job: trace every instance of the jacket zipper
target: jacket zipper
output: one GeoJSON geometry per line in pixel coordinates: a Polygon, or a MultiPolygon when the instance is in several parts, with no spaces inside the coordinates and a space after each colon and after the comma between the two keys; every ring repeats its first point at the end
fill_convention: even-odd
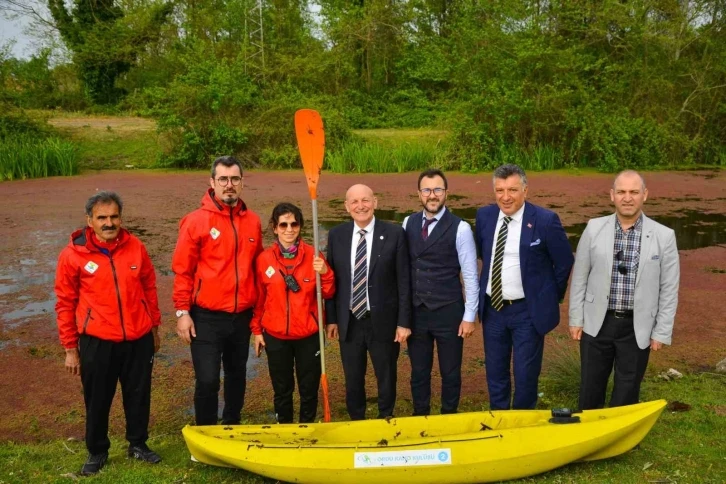
{"type": "Polygon", "coordinates": [[[234,221],[233,207],[230,207],[230,220],[232,227],[234,236],[235,246],[234,254],[235,276],[235,285],[234,308],[233,313],[237,313],[238,297],[239,286],[238,263],[238,237],[234,221]]]}
{"type": "Polygon", "coordinates": [[[120,294],[120,290],[116,271],[112,256],[108,255],[112,270],[116,290],[117,298],[119,309],[120,320],[123,336],[123,341],[126,341],[126,334],[124,320],[123,316],[122,303],[120,294]]]}
{"type": "Polygon", "coordinates": [[[87,316],[84,323],[83,328],[83,332],[81,333],[85,334],[86,332],[87,326],[89,322],[90,319],[94,319],[91,316],[91,309],[89,308],[87,312],[87,316]]]}
{"type": "MultiPolygon", "coordinates": [[[[289,336],[290,320],[290,290],[287,286],[287,283],[285,283],[286,301],[286,329],[285,334],[289,336]]],[[[278,264],[278,269],[281,275],[288,274],[287,265],[286,267],[275,254],[275,259],[278,264]],[[285,272],[286,273],[282,274],[282,267],[285,267],[285,272]]],[[[294,277],[294,272],[297,264],[293,266],[292,274],[294,277]]],[[[302,254],[300,254],[301,259],[302,261],[302,254]]]]}

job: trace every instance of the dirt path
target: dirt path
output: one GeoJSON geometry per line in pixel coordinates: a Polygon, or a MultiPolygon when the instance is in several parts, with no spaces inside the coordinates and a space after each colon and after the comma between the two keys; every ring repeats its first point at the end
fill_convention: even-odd
{"type": "MultiPolygon", "coordinates": [[[[179,342],[173,330],[170,263],[180,217],[197,207],[208,182],[207,173],[134,172],[106,172],[76,177],[21,181],[0,184],[0,369],[0,408],[6,409],[0,422],[0,440],[30,441],[83,435],[83,410],[80,381],[63,372],[63,357],[55,326],[53,284],[56,258],[73,229],[83,225],[83,204],[96,189],[116,189],[125,200],[124,224],[145,242],[157,268],[162,316],[162,349],[155,365],[151,423],[175,423],[191,419],[193,377],[188,349],[179,342]]],[[[722,173],[705,172],[651,173],[647,177],[651,197],[646,204],[647,213],[679,226],[679,246],[691,248],[681,251],[681,291],[673,346],[652,356],[652,369],[672,365],[680,369],[711,368],[725,356],[726,340],[722,303],[726,293],[726,176],[722,173]]],[[[556,210],[574,237],[589,218],[611,211],[608,195],[611,175],[533,174],[530,178],[530,201],[556,210]]],[[[379,198],[378,217],[398,220],[419,207],[415,193],[416,175],[325,175],[320,190],[320,214],[324,229],[347,218],[341,201],[348,186],[359,182],[371,185],[379,198]]],[[[245,174],[245,201],[266,220],[275,203],[285,200],[302,205],[309,221],[309,200],[301,172],[254,172],[245,174]]],[[[490,175],[451,175],[449,206],[465,217],[473,217],[476,207],[492,202],[490,175]]],[[[480,328],[477,337],[466,340],[463,400],[482,403],[486,396],[482,364],[483,348],[480,328]]],[[[251,358],[246,414],[265,412],[271,408],[271,392],[265,361],[251,358]]],[[[329,347],[329,372],[334,411],[344,408],[342,372],[335,343],[329,347]]],[[[407,357],[400,358],[399,393],[402,403],[409,399],[407,357]]],[[[119,402],[113,409],[113,429],[123,428],[119,402]]],[[[553,336],[564,340],[565,326],[561,325],[553,336]]],[[[105,123],[100,117],[90,121],[105,123]]]]}
{"type": "Polygon", "coordinates": [[[73,117],[58,117],[50,119],[48,123],[57,128],[63,128],[76,129],[81,128],[106,130],[111,129],[122,131],[150,131],[156,129],[156,121],[138,117],[95,116],[85,117],[73,117]]]}

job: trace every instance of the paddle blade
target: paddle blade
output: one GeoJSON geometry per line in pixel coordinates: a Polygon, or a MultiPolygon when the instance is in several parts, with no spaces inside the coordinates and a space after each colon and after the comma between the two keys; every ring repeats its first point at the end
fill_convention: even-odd
{"type": "Polygon", "coordinates": [[[321,384],[323,392],[323,404],[324,418],[324,422],[331,422],[331,416],[329,399],[329,395],[327,375],[324,372],[321,376],[321,384]]]}
{"type": "Polygon", "coordinates": [[[317,111],[309,109],[300,109],[295,114],[295,128],[298,145],[311,199],[317,199],[317,188],[318,182],[322,168],[325,148],[325,134],[322,119],[317,111]]]}

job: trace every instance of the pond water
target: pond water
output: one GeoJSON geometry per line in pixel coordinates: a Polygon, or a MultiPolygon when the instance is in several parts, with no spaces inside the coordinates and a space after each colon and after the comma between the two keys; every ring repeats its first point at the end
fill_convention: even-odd
{"type": "MultiPolygon", "coordinates": [[[[678,250],[690,250],[713,246],[726,243],[726,214],[716,213],[706,213],[696,210],[681,209],[666,215],[657,215],[650,217],[675,231],[678,250]]],[[[400,223],[412,212],[400,212],[393,210],[378,210],[374,211],[377,218],[396,223],[400,223]]],[[[574,252],[587,222],[564,226],[574,252]]],[[[350,219],[323,220],[319,221],[321,248],[325,248],[327,237],[327,232],[333,227],[350,219]]],[[[478,207],[464,207],[462,208],[451,208],[452,212],[473,225],[478,207]]],[[[612,212],[605,212],[600,215],[605,215],[612,212]]],[[[302,234],[307,237],[307,233],[302,234]]]]}

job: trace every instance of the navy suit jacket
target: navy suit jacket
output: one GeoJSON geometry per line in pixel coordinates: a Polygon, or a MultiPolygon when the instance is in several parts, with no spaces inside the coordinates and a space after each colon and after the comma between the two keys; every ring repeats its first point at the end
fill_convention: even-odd
{"type": "MultiPolygon", "coordinates": [[[[397,326],[410,328],[411,298],[409,260],[405,233],[400,225],[395,225],[376,218],[373,233],[373,238],[368,277],[368,294],[374,338],[380,341],[394,341],[397,326]]],[[[349,325],[351,290],[351,252],[354,224],[353,220],[332,228],[328,233],[327,261],[335,273],[336,295],[331,299],[325,301],[328,324],[338,324],[340,341],[346,341],[349,325]]]]}
{"type": "MultiPolygon", "coordinates": [[[[520,243],[520,270],[527,308],[538,334],[544,335],[556,327],[560,320],[559,301],[563,299],[574,260],[573,253],[559,218],[554,212],[525,202],[520,243]]],[[[482,268],[480,276],[480,296],[479,315],[483,325],[486,321],[486,294],[496,226],[500,209],[494,204],[478,209],[476,217],[475,233],[477,245],[482,261],[482,268]]]]}

